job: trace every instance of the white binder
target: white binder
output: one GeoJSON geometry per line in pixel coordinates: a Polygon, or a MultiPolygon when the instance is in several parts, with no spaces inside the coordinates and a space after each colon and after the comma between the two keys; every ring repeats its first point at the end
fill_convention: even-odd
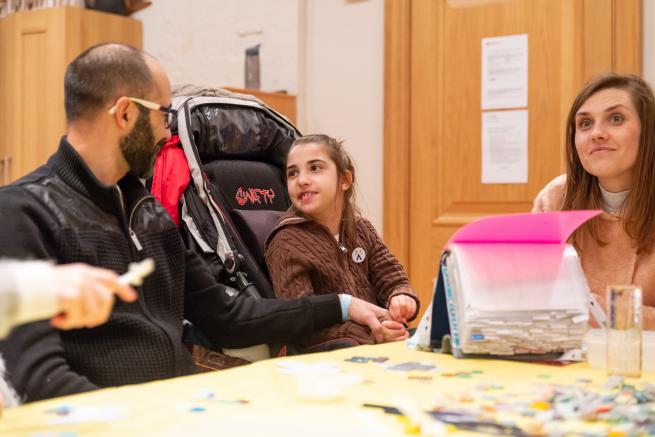
{"type": "Polygon", "coordinates": [[[580,347],[588,326],[591,295],[576,250],[566,242],[572,232],[585,221],[599,214],[599,211],[567,211],[536,214],[518,214],[485,218],[461,228],[451,239],[442,256],[439,275],[432,304],[432,311],[428,310],[410,342],[421,348],[433,348],[441,346],[442,337],[448,333],[454,355],[460,357],[474,355],[494,355],[505,356],[554,354],[580,347]]]}

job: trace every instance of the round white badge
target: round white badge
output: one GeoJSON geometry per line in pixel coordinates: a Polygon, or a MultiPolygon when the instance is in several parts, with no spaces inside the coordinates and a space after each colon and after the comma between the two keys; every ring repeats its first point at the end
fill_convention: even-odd
{"type": "Polygon", "coordinates": [[[364,249],[360,247],[356,247],[352,252],[352,258],[354,262],[359,263],[363,262],[365,259],[366,255],[364,249]]]}

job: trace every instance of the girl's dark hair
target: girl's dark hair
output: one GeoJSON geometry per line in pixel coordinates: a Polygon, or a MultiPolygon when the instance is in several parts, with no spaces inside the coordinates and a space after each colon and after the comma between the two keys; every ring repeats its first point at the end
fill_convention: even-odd
{"type": "MultiPolygon", "coordinates": [[[[313,143],[318,144],[323,146],[331,160],[335,163],[338,179],[337,183],[340,184],[342,180],[349,172],[351,176],[350,186],[344,193],[344,204],[341,218],[340,231],[341,239],[347,246],[355,243],[355,217],[361,215],[355,201],[355,167],[352,159],[343,146],[342,142],[324,134],[313,134],[300,137],[294,141],[289,151],[299,145],[313,143]]],[[[303,214],[292,206],[291,209],[295,214],[301,215],[303,214]]]]}
{"type": "MultiPolygon", "coordinates": [[[[636,243],[638,252],[650,252],[654,243],[655,215],[655,158],[655,98],[649,85],[637,75],[626,75],[609,72],[597,76],[588,81],[575,99],[568,115],[566,130],[566,150],[567,182],[563,206],[563,210],[592,209],[602,209],[602,199],[597,177],[590,174],[583,168],[575,146],[576,123],[575,119],[577,111],[593,94],[606,89],[620,89],[628,92],[639,116],[641,124],[641,130],[636,164],[633,168],[633,184],[622,211],[625,230],[636,243]]],[[[598,217],[582,225],[572,236],[572,242],[578,247],[582,233],[587,233],[602,246],[608,243],[601,240],[597,227],[598,217]]]]}

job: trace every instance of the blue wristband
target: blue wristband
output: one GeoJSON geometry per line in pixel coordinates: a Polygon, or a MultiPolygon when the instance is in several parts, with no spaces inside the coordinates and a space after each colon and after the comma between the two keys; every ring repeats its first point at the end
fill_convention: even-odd
{"type": "Polygon", "coordinates": [[[338,295],[340,301],[342,313],[342,322],[345,322],[349,320],[349,307],[351,300],[352,296],[348,294],[343,293],[338,295]]]}

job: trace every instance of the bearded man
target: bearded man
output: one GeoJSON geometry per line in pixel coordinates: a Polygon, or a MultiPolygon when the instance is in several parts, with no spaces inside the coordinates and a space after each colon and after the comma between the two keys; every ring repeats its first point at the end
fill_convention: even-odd
{"type": "Polygon", "coordinates": [[[78,56],[67,68],[64,87],[67,133],[61,140],[59,148],[46,164],[10,186],[0,189],[0,257],[52,260],[58,264],[81,262],[123,273],[131,262],[154,257],[156,269],[137,290],[138,298],[135,303],[117,302],[107,323],[90,329],[58,330],[46,321],[26,324],[14,329],[6,340],[0,343],[0,352],[5,358],[10,382],[25,402],[112,386],[143,382],[193,373],[195,369],[190,356],[182,342],[183,319],[188,319],[206,335],[215,347],[238,348],[264,343],[291,341],[309,330],[318,330],[347,319],[369,326],[381,341],[382,331],[378,318],[388,317],[386,311],[355,298],[349,300],[332,294],[292,300],[253,299],[229,296],[222,285],[218,284],[193,252],[186,251],[174,222],[138,180],[148,176],[158,149],[170,138],[169,124],[175,112],[170,107],[171,93],[169,80],[161,65],[152,57],[137,49],[119,44],[105,44],[90,48],[78,56]]]}

